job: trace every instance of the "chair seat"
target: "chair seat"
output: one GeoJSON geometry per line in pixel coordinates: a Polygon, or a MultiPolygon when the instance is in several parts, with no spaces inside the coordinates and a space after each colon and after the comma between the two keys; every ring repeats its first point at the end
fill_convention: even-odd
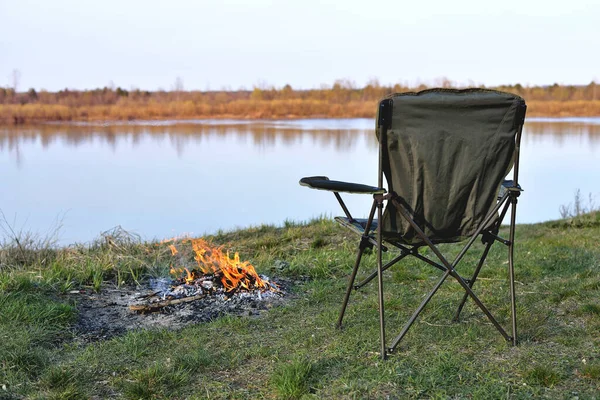
{"type": "MultiPolygon", "coordinates": [[[[358,234],[362,236],[365,234],[365,228],[368,221],[367,219],[351,219],[344,217],[339,216],[334,218],[336,222],[358,234]]],[[[377,219],[373,219],[370,230],[367,235],[375,235],[378,225],[377,219]]]]}

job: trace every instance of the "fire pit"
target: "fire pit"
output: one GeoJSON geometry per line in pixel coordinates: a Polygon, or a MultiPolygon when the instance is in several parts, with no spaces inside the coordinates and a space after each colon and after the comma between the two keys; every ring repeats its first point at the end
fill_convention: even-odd
{"type": "Polygon", "coordinates": [[[70,294],[78,304],[79,318],[76,327],[79,337],[86,342],[109,338],[133,329],[165,328],[178,329],[190,324],[210,321],[223,315],[244,316],[254,316],[284,301],[285,289],[289,284],[284,280],[278,279],[278,285],[265,276],[258,274],[249,262],[240,260],[239,254],[235,253],[232,257],[220,247],[214,247],[203,239],[170,239],[164,242],[171,250],[172,258],[169,277],[151,279],[142,287],[104,287],[100,293],[94,293],[89,290],[76,291],[70,294]]]}
{"type": "Polygon", "coordinates": [[[270,282],[268,277],[258,275],[253,266],[248,261],[241,261],[237,251],[232,258],[228,252],[224,253],[221,247],[213,247],[204,238],[180,240],[172,239],[162,242],[168,244],[174,259],[171,265],[170,272],[174,279],[161,279],[150,281],[154,291],[139,298],[142,302],[131,304],[129,308],[133,311],[145,313],[157,311],[166,306],[190,302],[210,296],[215,296],[226,301],[235,295],[250,298],[255,297],[260,300],[265,296],[271,296],[281,292],[277,284],[270,282]],[[188,258],[178,249],[177,244],[192,249],[197,267],[191,269],[186,266],[188,258]]]}

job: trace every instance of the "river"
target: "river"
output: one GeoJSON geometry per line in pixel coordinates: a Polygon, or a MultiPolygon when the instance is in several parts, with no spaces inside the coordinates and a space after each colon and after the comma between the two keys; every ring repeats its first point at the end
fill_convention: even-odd
{"type": "MultiPolygon", "coordinates": [[[[287,121],[185,121],[138,122],[123,124],[53,124],[0,128],[0,209],[4,215],[2,230],[29,231],[42,236],[56,236],[58,244],[87,243],[98,237],[100,233],[118,225],[149,240],[188,234],[196,235],[263,224],[281,225],[286,221],[305,221],[315,217],[340,215],[340,210],[332,194],[300,187],[298,181],[302,176],[325,175],[331,178],[375,185],[377,181],[377,147],[371,119],[313,120],[287,121]]],[[[600,206],[600,118],[527,119],[522,139],[520,183],[525,190],[520,198],[517,219],[518,223],[531,223],[560,218],[559,208],[573,203],[576,190],[580,191],[584,206],[589,207],[588,198],[600,206]]],[[[355,216],[363,216],[369,211],[370,196],[348,195],[348,203],[355,216]]]]}

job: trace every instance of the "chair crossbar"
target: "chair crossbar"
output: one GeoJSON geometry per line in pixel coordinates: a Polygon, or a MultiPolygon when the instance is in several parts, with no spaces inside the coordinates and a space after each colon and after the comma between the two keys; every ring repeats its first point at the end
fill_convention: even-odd
{"type": "MultiPolygon", "coordinates": [[[[493,245],[494,241],[490,241],[486,243],[482,256],[479,261],[471,278],[468,283],[470,288],[472,289],[474,285],[480,271],[492,245],[493,245]]],[[[468,293],[465,292],[461,301],[457,309],[457,311],[453,319],[454,321],[458,321],[463,308],[468,298],[468,293]]]]}
{"type": "Polygon", "coordinates": [[[437,247],[410,216],[404,205],[395,198],[391,200],[396,206],[401,216],[412,226],[416,233],[427,245],[446,268],[447,270],[434,287],[422,302],[405,325],[400,334],[392,341],[392,345],[386,350],[389,352],[393,352],[425,307],[444,282],[448,276],[452,276],[463,288],[468,296],[472,298],[477,305],[484,313],[504,338],[508,341],[513,340],[506,332],[487,308],[475,294],[468,283],[454,270],[456,266],[464,256],[479,235],[488,224],[508,198],[509,194],[505,193],[489,214],[479,226],[457,256],[452,264],[447,260],[437,247]]]}
{"type": "MultiPolygon", "coordinates": [[[[415,246],[409,248],[393,241],[386,241],[401,250],[401,255],[395,258],[382,267],[382,272],[388,269],[407,255],[411,255],[418,259],[427,263],[443,272],[447,270],[445,266],[435,262],[435,261],[422,255],[415,251],[420,246],[415,246]]],[[[504,202],[506,202],[505,206],[498,220],[494,226],[495,231],[500,225],[505,215],[509,205],[507,201],[509,195],[507,193],[501,197],[498,204],[481,225],[485,226],[489,221],[489,216],[493,217],[504,202]]],[[[373,279],[377,274],[376,270],[360,283],[355,286],[355,289],[362,287],[373,279]]],[[[473,243],[469,243],[453,263],[454,268],[473,243]]],[[[507,244],[507,241],[487,231],[485,233],[490,235],[495,239],[507,244]]],[[[350,227],[348,223],[343,222],[339,217],[335,217],[337,221],[358,233],[360,232],[350,227]]],[[[472,237],[473,241],[477,236],[480,232],[476,232],[472,237]]],[[[403,207],[400,203],[396,202],[395,204],[403,207]]],[[[471,280],[463,278],[467,283],[471,280]]]]}
{"type": "MultiPolygon", "coordinates": [[[[400,261],[407,256],[411,254],[403,252],[388,262],[382,267],[382,271],[384,271],[388,269],[400,261]]],[[[357,290],[361,288],[367,284],[378,275],[378,270],[376,269],[367,277],[362,281],[356,285],[353,286],[354,289],[357,290]]]]}
{"type": "MultiPolygon", "coordinates": [[[[416,246],[410,249],[405,248],[407,247],[400,246],[401,253],[397,256],[382,266],[382,271],[385,271],[400,261],[407,256],[412,256],[438,269],[444,273],[447,269],[447,268],[431,259],[416,252],[416,249],[420,246],[416,246]]],[[[368,283],[377,276],[377,268],[367,277],[363,281],[358,284],[354,286],[354,289],[360,289],[368,283]]],[[[471,280],[463,278],[467,283],[471,280]]],[[[390,243],[397,247],[399,246],[394,243],[390,243]]]]}
{"type": "MultiPolygon", "coordinates": [[[[489,240],[485,242],[485,247],[481,257],[469,282],[469,285],[472,289],[485,260],[495,240],[507,246],[512,246],[512,241],[503,239],[491,232],[484,232],[484,234],[489,236],[494,240],[489,240]]],[[[498,219],[491,231],[497,232],[505,217],[508,209],[511,203],[510,201],[506,201],[498,219]]],[[[468,293],[465,292],[453,319],[454,321],[458,321],[463,308],[468,298],[468,293]]]]}

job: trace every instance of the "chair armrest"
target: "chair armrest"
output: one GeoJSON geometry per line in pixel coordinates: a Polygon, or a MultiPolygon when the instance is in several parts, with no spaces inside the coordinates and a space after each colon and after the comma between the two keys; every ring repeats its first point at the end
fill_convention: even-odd
{"type": "Polygon", "coordinates": [[[321,176],[314,176],[312,177],[304,177],[299,181],[300,185],[314,189],[331,191],[336,192],[340,192],[362,194],[383,194],[387,191],[385,189],[361,184],[353,183],[331,180],[327,177],[321,176]]]}
{"type": "Polygon", "coordinates": [[[498,195],[498,200],[499,200],[504,196],[506,192],[515,191],[519,192],[523,191],[523,190],[519,184],[514,184],[516,183],[512,180],[504,180],[501,185],[500,188],[498,195]]]}

